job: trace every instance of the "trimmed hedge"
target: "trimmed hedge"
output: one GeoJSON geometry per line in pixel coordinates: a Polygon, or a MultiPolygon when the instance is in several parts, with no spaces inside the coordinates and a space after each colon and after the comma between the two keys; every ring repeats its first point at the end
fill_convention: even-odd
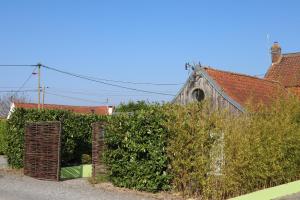
{"type": "Polygon", "coordinates": [[[163,125],[164,119],[164,114],[159,105],[143,105],[142,108],[136,109],[136,112],[128,113],[120,113],[109,119],[106,127],[105,136],[106,149],[104,153],[104,159],[107,166],[110,179],[114,185],[122,187],[133,188],[138,190],[142,190],[154,192],[161,190],[167,190],[170,186],[170,181],[171,177],[167,170],[168,164],[168,160],[165,147],[167,141],[168,133],[166,129],[163,125]]]}
{"type": "Polygon", "coordinates": [[[6,122],[5,120],[1,120],[0,118],[0,155],[3,155],[5,152],[5,145],[6,147],[5,143],[6,145],[5,140],[5,136],[6,126],[6,122]]]}
{"type": "Polygon", "coordinates": [[[108,169],[110,180],[117,186],[155,192],[161,190],[172,188],[182,193],[184,197],[192,196],[203,199],[225,199],[269,187],[300,179],[300,102],[293,98],[287,98],[276,102],[268,107],[255,107],[254,111],[249,108],[246,114],[233,115],[225,111],[212,111],[209,103],[197,103],[184,106],[178,105],[147,105],[137,109],[132,103],[126,111],[130,111],[133,107],[136,112],[120,113],[108,120],[105,137],[106,147],[104,156],[108,169]]]}
{"type": "Polygon", "coordinates": [[[116,107],[115,111],[116,113],[121,112],[135,112],[140,110],[147,109],[151,104],[148,102],[144,101],[140,101],[134,102],[131,101],[129,102],[125,104],[126,103],[121,103],[120,105],[116,107]]]}
{"type": "Polygon", "coordinates": [[[35,109],[27,109],[17,108],[13,113],[8,121],[8,129],[6,137],[7,141],[6,156],[7,154],[8,162],[13,168],[23,168],[24,138],[25,122],[51,121],[59,121],[62,123],[61,148],[61,160],[62,166],[67,166],[75,164],[80,164],[82,155],[85,154],[91,155],[91,142],[92,132],[91,123],[102,120],[105,120],[106,116],[90,115],[82,115],[73,113],[69,111],[57,110],[43,110],[39,111],[35,109]]]}

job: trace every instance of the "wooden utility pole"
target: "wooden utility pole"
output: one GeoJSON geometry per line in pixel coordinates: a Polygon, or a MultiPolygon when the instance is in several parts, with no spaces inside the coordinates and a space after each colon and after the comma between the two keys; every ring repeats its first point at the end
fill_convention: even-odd
{"type": "Polygon", "coordinates": [[[41,73],[41,64],[39,63],[37,64],[38,68],[38,110],[40,110],[40,95],[41,89],[40,85],[41,73]]]}
{"type": "Polygon", "coordinates": [[[42,109],[44,109],[45,95],[45,86],[43,86],[43,91],[42,89],[43,93],[42,104],[42,109]]]}

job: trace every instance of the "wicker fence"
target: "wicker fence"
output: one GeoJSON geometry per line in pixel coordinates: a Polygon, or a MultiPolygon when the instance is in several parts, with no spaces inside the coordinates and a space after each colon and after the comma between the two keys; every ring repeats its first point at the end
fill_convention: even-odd
{"type": "Polygon", "coordinates": [[[106,171],[104,163],[103,164],[102,154],[104,147],[104,124],[100,122],[97,122],[92,124],[93,135],[92,142],[92,177],[95,178],[97,174],[105,174],[106,171]]]}
{"type": "Polygon", "coordinates": [[[25,129],[25,144],[24,167],[24,174],[31,177],[44,180],[52,180],[59,181],[60,173],[60,154],[61,126],[60,122],[37,122],[33,123],[27,123],[25,129]]]}

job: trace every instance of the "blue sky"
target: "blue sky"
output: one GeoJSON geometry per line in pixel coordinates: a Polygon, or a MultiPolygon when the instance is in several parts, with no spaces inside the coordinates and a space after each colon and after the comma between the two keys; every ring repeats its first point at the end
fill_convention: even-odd
{"type": "MultiPolygon", "coordinates": [[[[170,83],[184,83],[189,73],[183,69],[186,62],[208,65],[219,69],[255,75],[260,75],[265,73],[270,64],[269,49],[274,40],[281,44],[283,52],[293,52],[300,51],[300,16],[299,12],[300,2],[296,0],[278,1],[257,0],[247,1],[207,1],[143,0],[76,1],[66,0],[54,1],[26,0],[28,1],[4,0],[0,2],[0,64],[35,64],[39,62],[49,66],[76,73],[108,79],[139,82],[170,83]]],[[[89,82],[42,69],[42,84],[49,87],[48,92],[52,94],[46,94],[46,103],[82,105],[96,105],[109,100],[109,104],[116,104],[130,100],[168,101],[173,97],[131,91],[89,82]],[[91,101],[77,100],[54,96],[53,94],[86,99],[91,101]]],[[[34,69],[27,67],[1,67],[0,80],[0,90],[13,89],[18,88],[34,69]]],[[[120,84],[125,86],[147,90],[176,94],[182,85],[168,86],[138,85],[120,84]]],[[[33,76],[24,88],[29,89],[37,87],[37,77],[33,76]]],[[[37,93],[25,93],[33,102],[37,101],[37,93]]]]}

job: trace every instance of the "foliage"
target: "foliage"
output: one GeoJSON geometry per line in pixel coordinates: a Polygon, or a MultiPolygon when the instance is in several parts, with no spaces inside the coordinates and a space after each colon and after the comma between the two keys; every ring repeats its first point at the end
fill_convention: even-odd
{"type": "Polygon", "coordinates": [[[271,107],[261,107],[254,112],[249,111],[249,114],[236,117],[231,116],[223,124],[225,136],[224,140],[225,146],[224,151],[226,164],[223,170],[224,175],[222,180],[223,188],[223,193],[227,196],[234,196],[243,193],[247,193],[259,189],[273,186],[289,182],[300,178],[300,103],[297,99],[291,98],[277,100],[271,107]]]}
{"type": "Polygon", "coordinates": [[[6,121],[5,120],[1,120],[0,118],[0,155],[4,154],[6,152],[4,152],[6,144],[5,139],[6,123],[6,121]]]}
{"type": "Polygon", "coordinates": [[[176,105],[169,105],[165,108],[168,115],[165,125],[170,133],[169,136],[167,150],[170,160],[171,170],[173,177],[173,186],[187,196],[194,195],[202,195],[206,192],[209,182],[209,174],[215,173],[214,165],[212,165],[217,157],[212,157],[212,153],[216,144],[221,136],[221,130],[217,127],[218,119],[218,115],[210,111],[207,101],[203,103],[194,103],[186,106],[176,105]]]}
{"type": "Polygon", "coordinates": [[[287,98],[276,101],[273,105],[266,107],[261,106],[260,109],[250,110],[245,114],[239,115],[235,115],[225,112],[216,111],[212,112],[206,104],[192,104],[187,106],[171,105],[167,108],[166,112],[168,116],[165,124],[169,131],[169,140],[167,150],[170,159],[171,171],[174,178],[173,183],[174,187],[184,195],[191,196],[201,196],[201,199],[224,199],[268,187],[292,181],[300,178],[300,103],[297,99],[291,98],[287,98]]]}
{"type": "Polygon", "coordinates": [[[167,131],[163,125],[164,117],[164,113],[161,107],[157,105],[143,105],[143,108],[131,113],[120,113],[109,119],[105,130],[105,137],[106,149],[104,153],[104,160],[107,166],[110,179],[117,186],[155,192],[161,190],[165,190],[169,188],[169,184],[170,176],[167,171],[168,161],[165,148],[168,135],[167,131]]]}
{"type": "Polygon", "coordinates": [[[131,101],[132,102],[126,103],[128,104],[122,103],[117,107],[116,106],[115,112],[135,112],[143,109],[147,109],[149,105],[149,103],[145,101],[139,101],[135,102],[131,101]]]}
{"type": "Polygon", "coordinates": [[[92,163],[92,159],[90,155],[86,154],[82,154],[81,159],[81,163],[84,164],[91,164],[92,163]]]}
{"type": "Polygon", "coordinates": [[[74,164],[80,164],[82,154],[87,154],[91,155],[91,138],[92,132],[91,123],[101,120],[105,120],[105,117],[101,116],[93,115],[82,115],[73,113],[69,111],[57,110],[43,110],[39,111],[35,109],[30,110],[19,108],[13,112],[11,117],[8,121],[7,142],[7,146],[6,151],[9,163],[12,167],[19,168],[23,167],[24,139],[24,131],[26,122],[48,121],[60,121],[62,125],[61,146],[61,158],[62,166],[66,166],[74,164]]]}

